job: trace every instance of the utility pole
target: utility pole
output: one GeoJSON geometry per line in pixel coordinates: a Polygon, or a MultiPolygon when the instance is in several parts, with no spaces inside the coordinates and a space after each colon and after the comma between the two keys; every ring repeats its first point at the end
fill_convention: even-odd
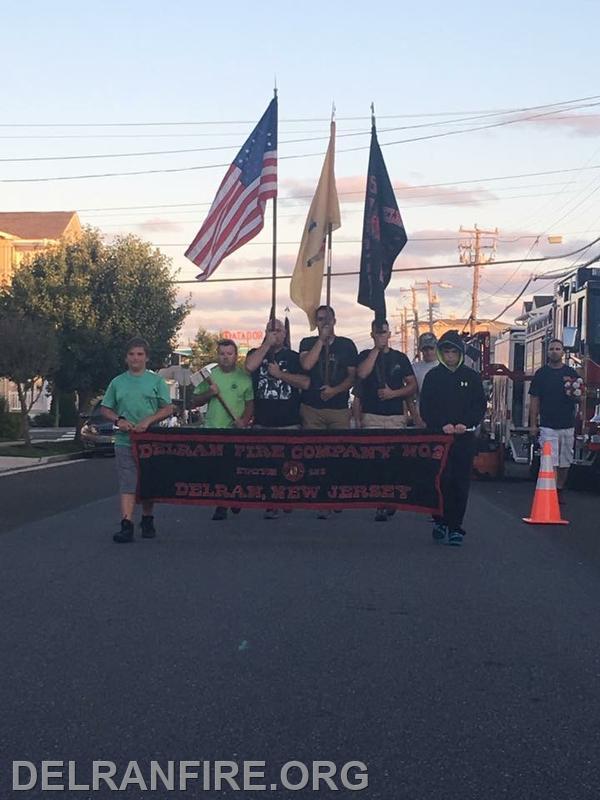
{"type": "Polygon", "coordinates": [[[433,325],[434,321],[433,316],[433,311],[434,305],[437,300],[436,294],[432,291],[432,287],[437,286],[441,288],[452,288],[452,286],[442,281],[435,281],[427,280],[424,282],[414,284],[414,288],[418,290],[426,290],[428,299],[428,311],[429,331],[433,334],[433,325]]]}
{"type": "Polygon", "coordinates": [[[400,337],[399,344],[400,350],[405,353],[408,346],[408,332],[407,328],[408,324],[408,310],[406,306],[401,307],[403,308],[397,308],[395,313],[392,315],[393,319],[398,320],[394,326],[394,333],[400,337]]]}
{"type": "Polygon", "coordinates": [[[469,319],[470,334],[474,335],[477,322],[479,288],[480,280],[480,267],[494,260],[496,251],[496,241],[498,234],[498,228],[491,230],[484,230],[475,225],[473,229],[464,229],[461,225],[460,232],[470,236],[470,240],[459,243],[460,262],[473,267],[473,278],[471,311],[469,319]],[[491,237],[491,244],[481,245],[481,236],[491,237]],[[482,253],[483,250],[490,250],[487,254],[482,253]]]}
{"type": "Polygon", "coordinates": [[[413,326],[414,348],[415,357],[417,355],[418,351],[419,325],[418,308],[416,296],[417,287],[413,284],[411,288],[412,298],[413,326]]]}
{"type": "MultiPolygon", "coordinates": [[[[410,292],[412,297],[412,312],[413,346],[415,358],[418,354],[418,342],[420,333],[419,320],[419,314],[417,296],[417,291],[427,291],[428,301],[429,331],[433,332],[433,308],[436,297],[431,287],[438,286],[441,288],[452,288],[451,285],[441,281],[432,281],[428,280],[424,282],[415,282],[410,288],[401,288],[399,293],[406,293],[410,292]]],[[[408,322],[406,314],[407,310],[404,306],[404,328],[406,332],[406,349],[408,346],[408,322]]]]}

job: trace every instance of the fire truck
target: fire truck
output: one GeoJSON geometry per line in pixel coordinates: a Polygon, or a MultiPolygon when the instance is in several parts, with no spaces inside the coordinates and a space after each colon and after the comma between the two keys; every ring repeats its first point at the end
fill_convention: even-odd
{"type": "Polygon", "coordinates": [[[526,316],[520,318],[523,324],[510,327],[495,341],[492,358],[485,359],[486,348],[483,343],[479,345],[482,375],[492,381],[491,395],[490,436],[505,448],[506,455],[518,463],[531,463],[534,455],[528,435],[529,399],[528,390],[535,371],[545,364],[548,345],[552,338],[560,338],[566,347],[566,363],[575,368],[584,381],[586,389],[578,414],[574,446],[574,467],[595,475],[600,481],[600,267],[582,267],[555,283],[553,295],[528,310],[526,316]]]}

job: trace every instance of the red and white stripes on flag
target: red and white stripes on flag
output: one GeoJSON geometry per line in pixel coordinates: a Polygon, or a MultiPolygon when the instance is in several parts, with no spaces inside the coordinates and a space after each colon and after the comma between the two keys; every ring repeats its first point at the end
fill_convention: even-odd
{"type": "Polygon", "coordinates": [[[259,233],[263,227],[266,201],[277,196],[277,110],[276,101],[274,99],[228,170],[220,186],[206,219],[185,255],[203,271],[196,278],[203,281],[210,277],[224,259],[259,233]]]}

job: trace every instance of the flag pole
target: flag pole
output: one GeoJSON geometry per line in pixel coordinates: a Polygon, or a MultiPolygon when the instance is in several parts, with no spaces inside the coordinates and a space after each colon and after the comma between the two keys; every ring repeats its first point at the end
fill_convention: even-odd
{"type": "MultiPolygon", "coordinates": [[[[375,132],[375,102],[371,99],[371,137],[372,139],[375,132]]],[[[377,322],[377,313],[373,311],[374,319],[377,322]]],[[[377,376],[379,381],[380,376],[378,372],[377,376]]],[[[379,362],[379,356],[377,356],[377,362],[379,362]]],[[[367,181],[370,179],[367,175],[367,181]]]]}
{"type": "MultiPolygon", "coordinates": [[[[332,268],[332,224],[329,222],[327,233],[327,258],[326,281],[326,303],[329,307],[331,304],[331,290],[332,268]]],[[[331,125],[333,125],[335,120],[335,103],[332,103],[331,121],[331,125]]]]}
{"type": "Polygon", "coordinates": [[[331,304],[331,289],[332,267],[332,226],[330,222],[328,226],[327,239],[327,262],[326,285],[326,303],[329,307],[331,304]]]}
{"type": "MultiPolygon", "coordinates": [[[[383,388],[386,384],[385,378],[383,372],[380,354],[378,354],[376,361],[375,369],[377,381],[380,388],[383,388]]],[[[376,123],[374,101],[372,101],[370,106],[371,112],[371,134],[373,135],[376,129],[376,123]]],[[[375,321],[377,321],[377,315],[375,312],[374,317],[375,321]]]]}
{"type": "MultiPolygon", "coordinates": [[[[271,280],[272,284],[271,289],[271,307],[270,318],[271,322],[275,320],[276,316],[276,286],[277,276],[276,272],[277,254],[277,195],[272,200],[273,219],[272,242],[272,275],[271,280]]],[[[274,97],[277,102],[278,93],[275,76],[274,89],[274,97]]]]}
{"type": "MultiPolygon", "coordinates": [[[[331,289],[332,267],[332,225],[330,221],[328,226],[327,237],[327,262],[326,285],[326,305],[331,308],[331,289]]],[[[328,338],[325,347],[325,383],[328,387],[330,378],[329,371],[329,352],[330,346],[328,338]]],[[[331,125],[333,127],[335,119],[335,103],[332,102],[331,125]]]]}

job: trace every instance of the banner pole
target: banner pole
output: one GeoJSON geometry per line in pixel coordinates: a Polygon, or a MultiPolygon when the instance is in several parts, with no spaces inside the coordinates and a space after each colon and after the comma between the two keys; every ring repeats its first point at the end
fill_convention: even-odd
{"type": "Polygon", "coordinates": [[[271,320],[274,320],[276,316],[276,285],[277,277],[276,273],[277,251],[277,199],[275,196],[272,201],[273,205],[273,230],[272,234],[273,238],[272,251],[272,273],[271,280],[272,284],[271,301],[271,312],[270,316],[271,320]]]}
{"type": "MultiPolygon", "coordinates": [[[[277,196],[275,196],[272,201],[273,216],[272,243],[272,273],[271,280],[272,284],[271,289],[271,305],[270,320],[273,321],[276,317],[276,297],[277,291],[276,287],[277,275],[277,270],[276,266],[277,262],[277,196]]],[[[274,93],[274,97],[277,102],[278,93],[275,77],[274,93]]],[[[277,114],[278,116],[278,107],[277,114]]]]}
{"type": "Polygon", "coordinates": [[[326,283],[326,303],[329,307],[331,304],[331,289],[332,267],[332,224],[329,222],[327,236],[327,260],[326,283]]]}
{"type": "MultiPolygon", "coordinates": [[[[331,308],[331,290],[332,268],[332,222],[328,223],[327,238],[327,263],[326,286],[326,305],[331,308]]],[[[328,337],[325,348],[325,384],[329,386],[330,375],[329,354],[330,345],[328,337]]],[[[331,129],[333,133],[335,121],[335,103],[333,101],[331,115],[331,129]]]]}
{"type": "MultiPolygon", "coordinates": [[[[326,304],[329,309],[331,306],[331,272],[332,250],[332,225],[331,222],[328,226],[327,241],[327,265],[326,288],[326,304]]],[[[329,386],[330,373],[329,366],[329,350],[330,346],[328,337],[325,347],[325,384],[329,386]]]]}

